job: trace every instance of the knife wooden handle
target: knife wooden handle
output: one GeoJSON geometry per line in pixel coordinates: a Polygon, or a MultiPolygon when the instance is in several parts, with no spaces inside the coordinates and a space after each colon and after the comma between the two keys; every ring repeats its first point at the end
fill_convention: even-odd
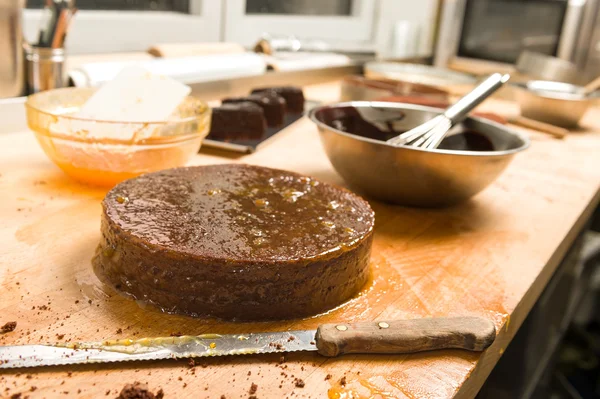
{"type": "Polygon", "coordinates": [[[319,354],[330,357],[352,353],[376,353],[395,354],[454,348],[464,349],[472,351],[483,351],[493,343],[496,333],[494,324],[488,319],[476,317],[455,317],[453,318],[428,318],[409,320],[367,322],[351,324],[342,323],[336,324],[325,324],[318,327],[316,335],[316,344],[319,354]]]}

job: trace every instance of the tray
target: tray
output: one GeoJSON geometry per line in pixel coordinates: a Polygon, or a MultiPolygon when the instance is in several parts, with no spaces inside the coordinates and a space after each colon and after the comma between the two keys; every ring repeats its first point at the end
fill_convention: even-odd
{"type": "Polygon", "coordinates": [[[314,107],[320,104],[318,101],[313,101],[309,100],[305,102],[305,112],[301,114],[286,114],[284,124],[280,127],[275,127],[267,128],[265,135],[261,139],[245,140],[236,140],[228,141],[212,139],[206,139],[203,141],[202,148],[215,148],[234,152],[245,153],[253,153],[264,146],[273,139],[275,135],[303,117],[306,114],[314,107]]]}

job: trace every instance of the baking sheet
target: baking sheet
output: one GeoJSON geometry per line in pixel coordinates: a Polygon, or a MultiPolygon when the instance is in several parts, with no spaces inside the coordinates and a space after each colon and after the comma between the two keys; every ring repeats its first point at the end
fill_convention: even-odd
{"type": "Polygon", "coordinates": [[[286,114],[285,118],[284,125],[280,127],[273,127],[267,128],[265,135],[259,139],[245,140],[232,140],[204,139],[202,146],[204,148],[214,148],[241,153],[252,153],[265,146],[268,142],[272,140],[275,135],[301,118],[305,115],[314,107],[320,104],[318,101],[307,100],[305,103],[305,112],[301,114],[286,114]]]}

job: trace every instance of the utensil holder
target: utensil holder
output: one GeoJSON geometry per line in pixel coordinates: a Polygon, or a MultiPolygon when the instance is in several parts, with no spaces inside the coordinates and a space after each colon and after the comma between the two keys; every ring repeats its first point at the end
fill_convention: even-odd
{"type": "Polygon", "coordinates": [[[27,74],[27,87],[30,94],[57,88],[65,87],[67,83],[65,63],[66,55],[64,48],[54,48],[38,47],[27,45],[25,47],[25,54],[27,74]]]}

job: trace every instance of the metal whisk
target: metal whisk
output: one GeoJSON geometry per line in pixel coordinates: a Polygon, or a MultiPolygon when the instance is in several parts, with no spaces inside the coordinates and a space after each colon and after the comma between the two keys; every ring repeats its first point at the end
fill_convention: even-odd
{"type": "Polygon", "coordinates": [[[401,145],[410,146],[427,149],[436,149],[448,132],[453,126],[461,122],[467,117],[468,113],[503,85],[511,76],[507,74],[494,73],[480,84],[450,107],[442,114],[414,128],[388,140],[386,142],[397,146],[401,145]]]}

